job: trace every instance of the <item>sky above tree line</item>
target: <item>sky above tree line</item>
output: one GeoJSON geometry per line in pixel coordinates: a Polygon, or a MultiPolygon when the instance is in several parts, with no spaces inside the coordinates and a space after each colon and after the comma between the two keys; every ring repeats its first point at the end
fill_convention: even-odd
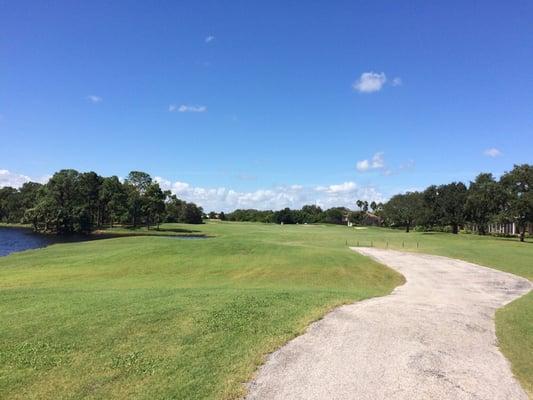
{"type": "Polygon", "coordinates": [[[533,3],[527,0],[506,2],[356,2],[352,1],[318,2],[283,1],[113,2],[22,1],[0,3],[0,186],[19,186],[27,180],[44,181],[56,170],[67,168],[125,177],[130,170],[145,170],[180,197],[197,203],[207,210],[231,210],[237,208],[274,209],[312,204],[353,207],[357,199],[382,201],[396,193],[459,180],[468,183],[480,172],[493,172],[497,177],[517,164],[533,162],[533,46],[533,3]]]}

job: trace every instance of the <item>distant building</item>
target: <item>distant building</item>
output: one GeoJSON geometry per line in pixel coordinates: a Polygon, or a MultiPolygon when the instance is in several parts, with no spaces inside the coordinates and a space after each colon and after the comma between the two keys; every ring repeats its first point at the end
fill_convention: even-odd
{"type": "Polygon", "coordinates": [[[381,217],[369,212],[357,212],[348,211],[343,214],[343,219],[341,220],[345,223],[350,227],[355,225],[374,226],[381,226],[383,221],[381,217]],[[351,218],[354,213],[358,213],[358,221],[354,223],[351,218]]]}
{"type": "MultiPolygon", "coordinates": [[[[519,235],[520,233],[515,223],[492,223],[487,225],[486,230],[486,234],[513,235],[519,235]]],[[[529,235],[533,235],[533,224],[529,222],[526,226],[526,231],[529,235]]],[[[477,233],[479,230],[477,225],[472,225],[471,228],[472,231],[477,233]]]]}

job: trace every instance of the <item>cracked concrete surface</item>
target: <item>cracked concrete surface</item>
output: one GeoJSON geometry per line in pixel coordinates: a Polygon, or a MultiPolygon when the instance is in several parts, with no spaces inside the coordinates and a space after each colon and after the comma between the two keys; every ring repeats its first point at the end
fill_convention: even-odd
{"type": "Polygon", "coordinates": [[[511,373],[510,365],[498,349],[494,323],[494,314],[496,309],[529,292],[532,285],[527,279],[462,261],[443,257],[371,248],[352,248],[357,252],[371,257],[403,274],[407,281],[390,295],[340,307],[311,325],[306,332],[270,355],[248,387],[247,399],[281,399],[285,400],[336,399],[454,399],[520,400],[529,398],[511,373]]]}

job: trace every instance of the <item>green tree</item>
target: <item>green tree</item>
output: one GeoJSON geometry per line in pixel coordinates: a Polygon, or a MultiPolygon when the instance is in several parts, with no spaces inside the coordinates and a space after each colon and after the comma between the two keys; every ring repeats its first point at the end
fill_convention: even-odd
{"type": "Polygon", "coordinates": [[[100,223],[109,223],[112,228],[114,223],[124,217],[127,211],[128,203],[128,199],[126,189],[116,176],[103,178],[103,179],[99,195],[99,203],[101,208],[100,213],[101,219],[100,223]]]}
{"type": "Polygon", "coordinates": [[[22,211],[22,215],[26,210],[35,206],[38,200],[38,198],[42,190],[43,186],[42,184],[34,182],[25,182],[19,190],[20,196],[20,200],[19,207],[22,211]]]}
{"type": "Polygon", "coordinates": [[[500,181],[505,191],[507,199],[506,206],[503,216],[507,219],[515,223],[519,231],[520,241],[524,242],[526,228],[528,223],[533,223],[533,165],[523,164],[514,166],[513,170],[507,172],[501,177],[500,181]]]}
{"type": "Polygon", "coordinates": [[[203,223],[202,217],[203,213],[202,208],[197,206],[193,203],[186,203],[182,208],[181,218],[181,222],[191,224],[199,224],[203,223]]]}
{"type": "Polygon", "coordinates": [[[140,171],[131,171],[126,178],[125,183],[133,186],[140,194],[144,194],[145,191],[149,188],[152,183],[152,179],[150,175],[144,172],[140,171]]]}
{"type": "Polygon", "coordinates": [[[475,181],[470,183],[466,199],[465,210],[465,214],[468,221],[476,225],[480,235],[485,235],[487,226],[489,222],[502,212],[505,201],[505,192],[503,187],[496,181],[491,173],[481,173],[476,177],[475,181]]]}
{"type": "Polygon", "coordinates": [[[82,214],[87,218],[87,222],[90,230],[101,225],[101,214],[102,208],[100,204],[100,194],[103,178],[94,172],[80,173],[79,177],[78,188],[82,201],[80,205],[82,214]]]}
{"type": "Polygon", "coordinates": [[[294,224],[296,221],[295,215],[294,215],[293,211],[288,208],[284,208],[284,209],[274,212],[274,216],[273,218],[275,223],[279,224],[283,223],[284,224],[294,224]]]}
{"type": "Polygon", "coordinates": [[[131,171],[125,181],[125,185],[128,201],[128,210],[133,228],[137,227],[144,217],[143,213],[147,208],[144,195],[152,183],[152,179],[149,174],[139,171],[131,171]]]}
{"type": "Polygon", "coordinates": [[[419,192],[408,192],[405,194],[399,194],[392,197],[383,207],[383,214],[387,223],[391,226],[396,226],[405,227],[406,232],[409,232],[411,227],[415,225],[417,219],[420,218],[420,211],[423,206],[423,194],[419,192]]]}
{"type": "Polygon", "coordinates": [[[20,197],[19,193],[16,188],[10,187],[2,187],[0,190],[0,221],[5,222],[13,223],[20,222],[18,215],[20,197]]]}
{"type": "Polygon", "coordinates": [[[328,209],[322,213],[322,216],[321,221],[326,223],[335,224],[343,224],[343,219],[344,215],[349,211],[345,208],[341,207],[336,207],[328,209]]]}
{"type": "Polygon", "coordinates": [[[300,222],[305,223],[315,223],[319,221],[323,212],[323,211],[320,206],[314,205],[304,205],[301,210],[302,221],[300,222]]]}
{"type": "Polygon", "coordinates": [[[66,169],[55,173],[44,187],[37,203],[35,207],[28,212],[28,219],[32,221],[36,230],[52,232],[59,234],[67,234],[75,232],[88,232],[91,228],[89,219],[87,214],[85,201],[80,190],[80,175],[78,171],[70,169],[66,169]]]}
{"type": "Polygon", "coordinates": [[[166,205],[166,222],[179,222],[182,215],[182,210],[185,205],[185,201],[181,200],[175,195],[170,195],[167,200],[166,205]]]}
{"type": "Polygon", "coordinates": [[[465,223],[465,206],[467,194],[467,187],[461,182],[451,182],[453,183],[437,186],[433,185],[427,188],[423,193],[423,200],[419,215],[419,223],[428,227],[437,225],[444,226],[451,226],[453,234],[457,234],[461,225],[465,223]]]}
{"type": "Polygon", "coordinates": [[[467,187],[461,182],[454,182],[444,185],[439,185],[437,193],[437,201],[438,205],[441,210],[441,223],[445,225],[450,225],[452,228],[452,233],[457,234],[459,230],[459,226],[463,224],[465,220],[465,206],[467,194],[467,187]]]}
{"type": "Polygon", "coordinates": [[[151,183],[147,188],[143,195],[144,199],[143,210],[146,217],[146,224],[148,228],[153,224],[157,225],[158,230],[160,222],[164,219],[165,211],[165,201],[167,194],[162,191],[158,183],[151,183]]]}

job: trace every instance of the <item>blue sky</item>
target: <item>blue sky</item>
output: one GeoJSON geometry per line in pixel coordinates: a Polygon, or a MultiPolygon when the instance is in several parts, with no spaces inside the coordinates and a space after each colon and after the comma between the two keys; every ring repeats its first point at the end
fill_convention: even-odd
{"type": "Polygon", "coordinates": [[[0,1],[0,185],[16,185],[28,179],[41,180],[58,169],[71,168],[124,177],[132,169],[143,170],[159,178],[162,185],[208,209],[231,209],[237,207],[275,208],[310,203],[352,206],[357,198],[384,199],[397,192],[455,180],[469,181],[482,170],[499,175],[516,163],[533,162],[533,3],[529,1],[367,2],[236,1],[144,2],[0,1]]]}

